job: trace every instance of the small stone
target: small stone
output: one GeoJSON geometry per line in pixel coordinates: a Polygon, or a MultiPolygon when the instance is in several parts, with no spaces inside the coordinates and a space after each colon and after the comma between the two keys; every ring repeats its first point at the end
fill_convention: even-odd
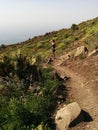
{"type": "Polygon", "coordinates": [[[94,113],[94,116],[96,116],[96,113],[94,113]]]}
{"type": "Polygon", "coordinates": [[[88,125],[86,125],[86,128],[90,128],[90,126],[88,125]]]}

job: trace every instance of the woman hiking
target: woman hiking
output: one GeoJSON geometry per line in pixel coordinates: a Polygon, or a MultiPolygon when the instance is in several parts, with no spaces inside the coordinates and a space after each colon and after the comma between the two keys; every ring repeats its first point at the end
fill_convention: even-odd
{"type": "Polygon", "coordinates": [[[56,47],[55,40],[51,40],[52,50],[54,60],[55,58],[55,51],[56,47]]]}

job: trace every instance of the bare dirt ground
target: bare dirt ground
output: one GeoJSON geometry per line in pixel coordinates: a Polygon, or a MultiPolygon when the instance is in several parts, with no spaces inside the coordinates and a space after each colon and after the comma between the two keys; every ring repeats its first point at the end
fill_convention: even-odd
{"type": "Polygon", "coordinates": [[[62,77],[65,76],[65,75],[70,77],[70,79],[67,83],[67,87],[69,87],[69,98],[73,101],[74,101],[78,102],[81,108],[85,111],[89,113],[93,120],[94,121],[88,122],[83,122],[76,125],[75,127],[69,128],[69,130],[98,130],[98,55],[94,56],[93,56],[82,59],[71,59],[65,60],[63,55],[63,60],[62,57],[58,57],[54,60],[53,65],[55,69],[62,77]]]}

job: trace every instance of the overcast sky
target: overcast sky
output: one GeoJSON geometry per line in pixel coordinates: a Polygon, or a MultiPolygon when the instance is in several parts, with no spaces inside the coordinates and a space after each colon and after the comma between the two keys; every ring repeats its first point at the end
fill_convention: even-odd
{"type": "Polygon", "coordinates": [[[82,22],[93,18],[98,17],[98,0],[0,0],[0,44],[8,44],[20,42],[28,39],[38,35],[44,34],[47,32],[49,32],[57,30],[64,28],[69,28],[73,23],[77,24],[82,22]]]}

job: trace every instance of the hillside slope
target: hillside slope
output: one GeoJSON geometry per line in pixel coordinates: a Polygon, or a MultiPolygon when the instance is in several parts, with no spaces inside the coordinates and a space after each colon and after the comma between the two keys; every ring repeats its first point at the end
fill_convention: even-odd
{"type": "MultiPolygon", "coordinates": [[[[57,71],[62,77],[65,75],[70,77],[71,78],[70,81],[67,82],[67,86],[69,89],[69,99],[70,97],[72,101],[74,101],[78,102],[82,109],[89,113],[93,120],[94,121],[88,122],[83,122],[74,127],[69,129],[70,130],[98,130],[98,96],[98,55],[90,57],[80,60],[78,59],[73,60],[71,59],[65,61],[64,59],[62,62],[61,57],[59,57],[54,61],[53,65],[54,67],[57,71]],[[61,64],[64,62],[65,62],[65,64],[61,64]]],[[[63,56],[64,58],[64,55],[63,56]]]]}
{"type": "MultiPolygon", "coordinates": [[[[71,78],[67,83],[68,88],[70,88],[69,91],[69,98],[73,101],[77,101],[83,110],[87,111],[93,119],[93,121],[92,122],[82,123],[78,124],[76,127],[72,128],[69,129],[74,130],[98,130],[98,86],[98,55],[89,57],[82,57],[82,54],[78,57],[74,58],[73,56],[74,50],[78,47],[83,45],[87,47],[89,51],[90,52],[95,49],[98,45],[98,17],[84,22],[83,22],[78,25],[74,24],[68,29],[64,29],[57,31],[46,33],[46,34],[42,36],[38,36],[23,42],[12,45],[6,46],[1,46],[0,49],[0,63],[3,63],[2,59],[5,55],[11,57],[12,62],[11,60],[12,65],[15,65],[16,60],[15,58],[21,54],[23,54],[27,58],[29,57],[31,61],[33,59],[31,58],[36,58],[37,56],[41,56],[44,63],[45,64],[48,58],[51,57],[51,47],[50,40],[52,39],[56,40],[56,58],[53,63],[54,68],[58,71],[58,73],[62,76],[66,75],[71,77],[71,78]],[[61,57],[65,57],[69,52],[72,52],[72,57],[68,60],[64,60],[66,59],[61,57]]],[[[6,72],[6,68],[7,64],[5,64],[5,70],[6,72]]],[[[36,74],[35,77],[37,77],[36,74]]],[[[50,90],[50,85],[49,88],[50,90]]]]}
{"type": "Polygon", "coordinates": [[[71,28],[67,29],[62,29],[60,30],[47,33],[46,34],[41,36],[37,36],[33,38],[31,38],[26,41],[19,43],[11,45],[5,46],[7,45],[1,45],[0,50],[0,58],[5,55],[10,55],[8,56],[14,57],[16,55],[20,54],[20,53],[27,56],[28,57],[36,57],[36,55],[40,55],[42,57],[46,58],[50,56],[51,52],[51,47],[50,40],[52,39],[56,40],[57,48],[57,54],[61,54],[64,51],[68,52],[74,48],[76,48],[78,43],[82,44],[80,45],[85,45],[90,49],[88,50],[93,50],[97,45],[98,47],[98,17],[84,22],[83,22],[78,25],[74,24],[72,24],[71,28]]]}

